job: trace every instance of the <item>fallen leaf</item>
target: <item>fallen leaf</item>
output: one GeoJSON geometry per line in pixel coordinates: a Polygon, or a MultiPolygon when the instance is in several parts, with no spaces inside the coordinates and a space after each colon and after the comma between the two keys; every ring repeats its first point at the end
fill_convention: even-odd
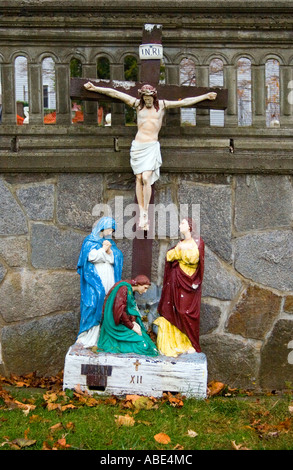
{"type": "Polygon", "coordinates": [[[54,432],[60,429],[64,429],[63,424],[60,422],[50,427],[51,432],[54,432]]]}
{"type": "Polygon", "coordinates": [[[159,433],[155,435],[154,438],[158,443],[163,444],[167,444],[171,442],[171,440],[169,436],[167,434],[163,433],[159,433]]]}
{"type": "Polygon", "coordinates": [[[127,414],[125,415],[115,415],[116,419],[115,421],[117,425],[132,426],[133,426],[135,422],[134,418],[127,414]]]}
{"type": "Polygon", "coordinates": [[[21,438],[17,439],[15,439],[11,442],[14,444],[20,447],[21,448],[31,446],[35,444],[36,442],[36,440],[21,438]]]}
{"type": "Polygon", "coordinates": [[[208,391],[210,396],[213,396],[218,394],[222,392],[225,387],[225,384],[220,382],[215,381],[211,381],[208,385],[208,391]]]}
{"type": "Polygon", "coordinates": [[[196,432],[192,430],[188,430],[188,432],[187,433],[189,437],[194,437],[198,436],[198,432],[197,434],[196,432]]]}
{"type": "Polygon", "coordinates": [[[48,411],[52,411],[57,409],[61,410],[61,405],[56,403],[48,403],[47,405],[47,409],[48,411]]]}
{"type": "Polygon", "coordinates": [[[66,428],[69,430],[70,430],[74,431],[75,429],[75,424],[73,422],[69,422],[66,424],[66,428]]]}
{"type": "Polygon", "coordinates": [[[182,445],[178,444],[176,444],[176,446],[172,449],[175,450],[184,450],[184,447],[182,445]]]}
{"type": "Polygon", "coordinates": [[[288,408],[290,414],[293,414],[293,405],[290,405],[288,408]]]}
{"type": "Polygon", "coordinates": [[[231,441],[233,449],[236,450],[249,450],[249,449],[241,444],[237,445],[235,442],[236,441],[231,441]]]}

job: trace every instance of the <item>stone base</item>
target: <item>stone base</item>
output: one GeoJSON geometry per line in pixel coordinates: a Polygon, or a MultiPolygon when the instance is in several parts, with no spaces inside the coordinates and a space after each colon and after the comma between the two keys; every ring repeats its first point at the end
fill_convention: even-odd
{"type": "Polygon", "coordinates": [[[207,386],[207,363],[205,354],[201,353],[187,354],[182,355],[177,358],[171,358],[164,356],[153,357],[128,354],[123,354],[96,353],[77,344],[75,344],[69,348],[65,359],[63,389],[75,389],[78,385],[82,391],[86,391],[90,394],[112,394],[116,396],[130,394],[159,397],[165,392],[171,392],[180,393],[188,397],[206,398],[207,386]]]}

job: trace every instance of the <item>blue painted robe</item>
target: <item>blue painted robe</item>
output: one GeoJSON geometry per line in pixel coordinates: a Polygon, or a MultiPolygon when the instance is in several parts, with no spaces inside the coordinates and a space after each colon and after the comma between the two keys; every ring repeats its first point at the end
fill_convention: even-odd
{"type": "Polygon", "coordinates": [[[82,245],[77,267],[77,271],[80,276],[80,288],[81,292],[80,311],[80,329],[78,335],[92,328],[92,327],[100,324],[103,305],[106,293],[102,281],[95,268],[94,264],[88,261],[88,255],[92,249],[101,249],[104,239],[109,239],[112,245],[111,247],[114,257],[114,275],[115,283],[121,280],[123,264],[123,254],[117,247],[115,241],[110,237],[101,237],[100,234],[104,229],[111,228],[115,231],[116,225],[114,219],[107,217],[103,217],[94,228],[90,235],[86,237],[82,245]]]}

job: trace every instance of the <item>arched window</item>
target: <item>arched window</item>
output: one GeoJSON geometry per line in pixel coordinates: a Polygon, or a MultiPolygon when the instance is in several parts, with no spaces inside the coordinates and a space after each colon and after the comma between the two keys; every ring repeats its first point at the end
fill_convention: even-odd
{"type": "MultiPolygon", "coordinates": [[[[124,62],[124,76],[125,80],[130,81],[138,81],[138,66],[136,57],[129,55],[125,57],[124,62]]],[[[135,109],[127,105],[125,105],[125,119],[126,125],[132,125],[136,124],[136,113],[135,109]]]]}
{"type": "MultiPolygon", "coordinates": [[[[187,86],[196,86],[196,71],[195,64],[193,60],[189,58],[183,58],[180,63],[180,85],[187,86]]],[[[181,125],[194,126],[196,125],[196,108],[180,108],[181,120],[181,125]]]]}
{"type": "MultiPolygon", "coordinates": [[[[83,110],[83,102],[79,100],[76,100],[72,101],[71,99],[71,105],[72,123],[76,124],[81,123],[82,123],[84,119],[83,110]]],[[[80,60],[76,58],[72,58],[70,62],[70,77],[73,78],[73,77],[80,78],[82,77],[82,64],[80,60]]]]}
{"type": "Polygon", "coordinates": [[[28,83],[28,70],[27,61],[26,57],[22,56],[18,56],[15,60],[15,89],[16,111],[16,122],[20,125],[29,123],[29,106],[28,83]]]}
{"type": "Polygon", "coordinates": [[[103,56],[101,57],[99,57],[97,61],[97,77],[100,79],[110,79],[110,62],[108,58],[103,56]]]}
{"type": "MultiPolygon", "coordinates": [[[[111,125],[111,103],[104,101],[99,101],[98,106],[98,125],[111,125]]],[[[110,80],[110,60],[106,57],[103,56],[98,58],[97,63],[97,78],[99,79],[110,80]]]]}
{"type": "MultiPolygon", "coordinates": [[[[224,83],[224,75],[223,62],[221,59],[215,58],[210,62],[209,71],[209,87],[223,87],[224,83]]],[[[213,126],[224,127],[224,110],[216,110],[210,109],[210,125],[213,126]]]]}
{"type": "Polygon", "coordinates": [[[279,127],[280,117],[280,71],[279,62],[275,59],[271,59],[266,62],[265,69],[266,93],[266,125],[269,127],[279,127]]]}
{"type": "Polygon", "coordinates": [[[56,96],[55,85],[56,81],[55,76],[55,62],[50,56],[42,60],[42,78],[43,100],[43,104],[44,124],[56,124],[56,96]]]}
{"type": "Polygon", "coordinates": [[[251,61],[247,58],[239,58],[237,65],[237,93],[238,115],[238,126],[252,126],[252,109],[251,86],[251,61]]]}

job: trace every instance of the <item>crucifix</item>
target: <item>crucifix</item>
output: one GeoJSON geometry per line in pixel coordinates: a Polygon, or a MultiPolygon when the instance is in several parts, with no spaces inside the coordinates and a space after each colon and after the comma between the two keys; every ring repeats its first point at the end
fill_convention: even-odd
{"type": "Polygon", "coordinates": [[[139,208],[139,218],[136,233],[141,234],[133,239],[132,274],[133,278],[139,274],[146,274],[151,280],[152,252],[152,239],[147,236],[150,226],[154,221],[149,219],[150,214],[149,207],[154,202],[154,183],[159,177],[162,162],[158,137],[166,109],[192,106],[207,109],[225,109],[227,105],[227,90],[220,89],[189,86],[167,85],[159,84],[161,59],[163,58],[162,37],[162,26],[146,24],[143,29],[142,43],[140,47],[141,70],[140,77],[140,82],[126,82],[80,79],[71,79],[70,97],[74,99],[93,101],[106,100],[117,103],[122,102],[135,108],[137,112],[137,133],[131,145],[130,154],[130,163],[133,171],[136,176],[136,191],[135,200],[139,208]]]}

